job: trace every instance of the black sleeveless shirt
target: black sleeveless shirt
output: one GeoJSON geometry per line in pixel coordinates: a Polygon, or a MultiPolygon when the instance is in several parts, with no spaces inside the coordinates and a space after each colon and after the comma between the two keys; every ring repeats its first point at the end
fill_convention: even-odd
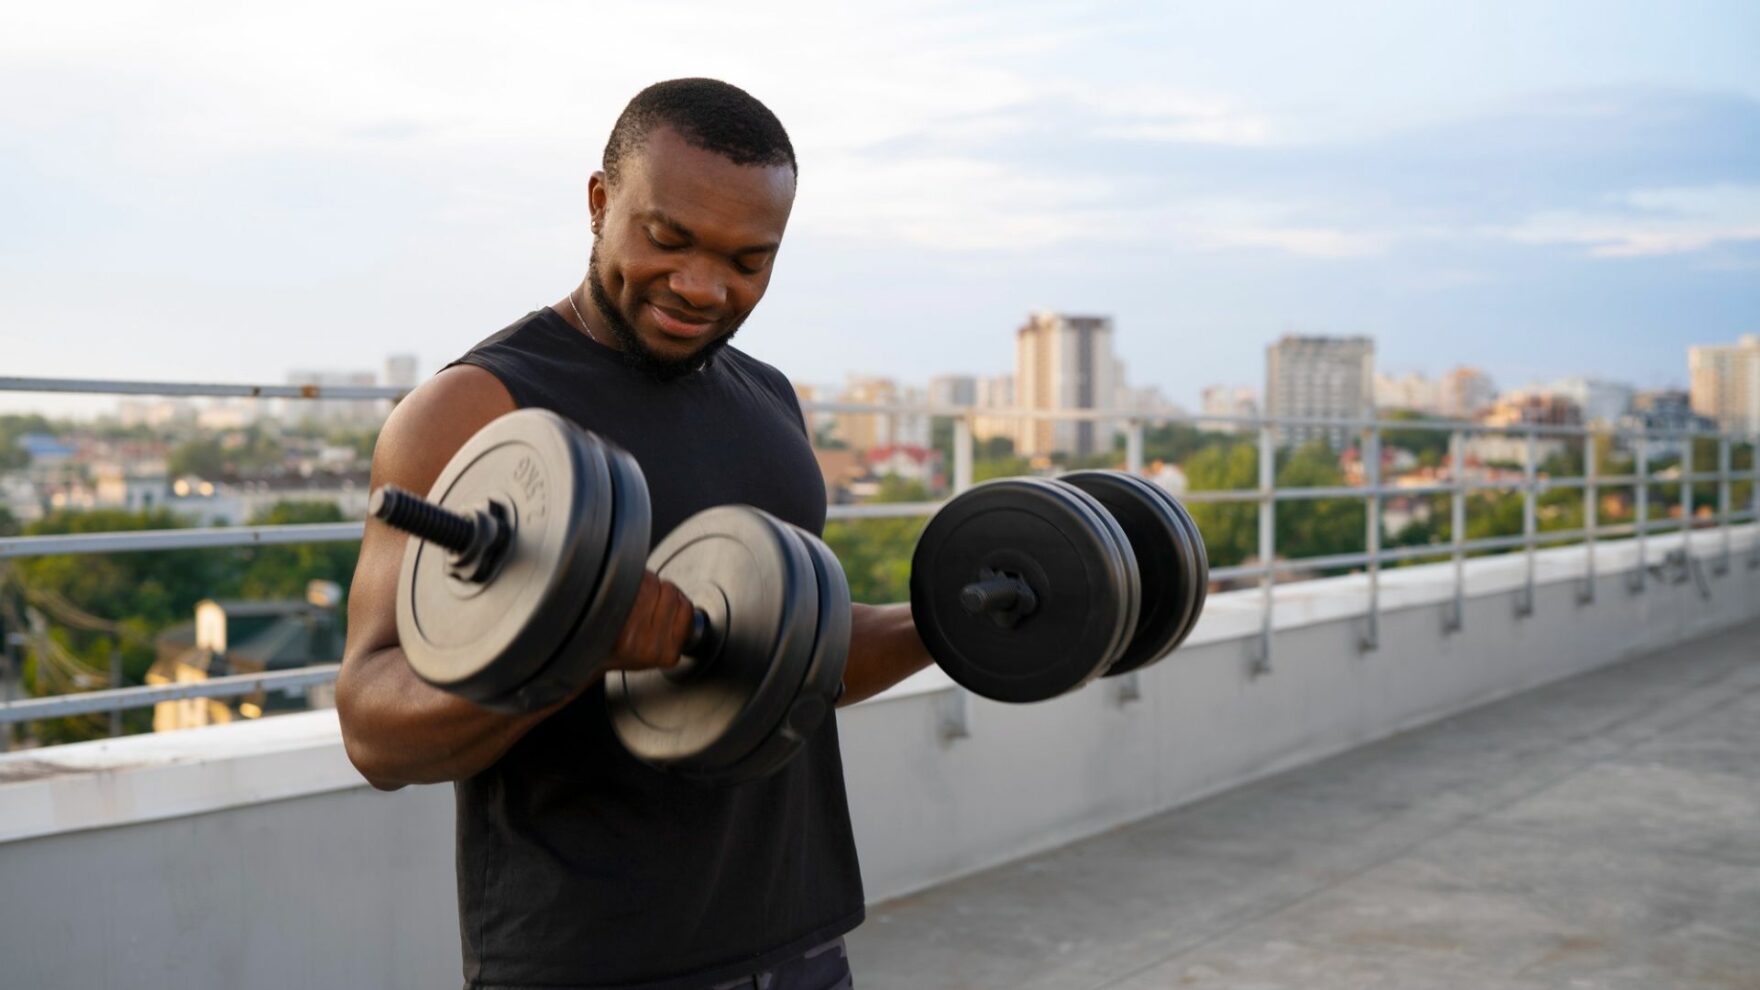
{"type": "MultiPolygon", "coordinates": [[[[863,918],[863,895],[847,805],[834,715],[784,768],[760,781],[711,787],[674,778],[639,763],[620,746],[610,726],[601,685],[533,729],[490,768],[457,784],[457,867],[465,977],[470,987],[696,988],[769,966],[853,929],[863,918]]],[[[745,502],[817,534],[823,530],[827,502],[794,390],[777,370],[728,346],[702,371],[668,383],[652,381],[545,307],[482,342],[457,362],[483,368],[501,380],[519,406],[550,409],[623,447],[639,461],[650,490],[656,543],[690,514],[716,505],[745,502]]]]}

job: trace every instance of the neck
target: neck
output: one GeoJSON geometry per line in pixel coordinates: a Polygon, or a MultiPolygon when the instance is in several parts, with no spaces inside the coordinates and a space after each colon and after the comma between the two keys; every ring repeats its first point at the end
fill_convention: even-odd
{"type": "Polygon", "coordinates": [[[553,305],[553,309],[570,325],[598,344],[612,350],[621,350],[615,337],[607,328],[593,326],[593,319],[596,313],[587,291],[585,281],[563,300],[553,305]]]}

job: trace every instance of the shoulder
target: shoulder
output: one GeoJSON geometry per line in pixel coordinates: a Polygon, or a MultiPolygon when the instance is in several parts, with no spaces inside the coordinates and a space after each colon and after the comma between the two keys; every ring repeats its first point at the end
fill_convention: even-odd
{"type": "Polygon", "coordinates": [[[372,485],[394,483],[414,491],[426,492],[455,452],[487,423],[517,408],[514,398],[498,378],[485,369],[471,365],[453,365],[426,381],[398,403],[382,428],[373,454],[372,485]]]}
{"type": "Polygon", "coordinates": [[[798,397],[790,379],[778,369],[730,345],[723,352],[722,359],[727,361],[731,370],[755,382],[772,393],[788,407],[799,411],[798,397]]]}

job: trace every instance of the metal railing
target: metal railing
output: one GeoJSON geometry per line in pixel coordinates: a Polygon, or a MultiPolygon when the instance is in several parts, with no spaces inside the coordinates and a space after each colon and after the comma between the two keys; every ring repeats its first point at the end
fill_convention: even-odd
{"type": "MultiPolygon", "coordinates": [[[[1533,613],[1537,549],[1580,542],[1586,550],[1580,601],[1593,601],[1596,574],[1596,543],[1606,537],[1631,536],[1636,540],[1636,564],[1627,574],[1633,592],[1643,590],[1649,537],[1678,530],[1690,547],[1694,528],[1693,485],[1715,483],[1719,491],[1712,521],[1721,545],[1713,573],[1727,573],[1732,561],[1732,525],[1760,520],[1760,436],[1705,430],[1533,424],[1493,425],[1451,420],[1384,420],[1368,418],[1242,417],[1094,409],[1056,410],[803,401],[804,413],[952,419],[954,494],[973,486],[975,427],[979,420],[1045,420],[1111,423],[1123,431],[1125,470],[1142,473],[1146,428],[1164,423],[1242,427],[1258,445],[1257,485],[1249,489],[1185,491],[1179,495],[1188,504],[1254,504],[1257,509],[1257,561],[1211,569],[1212,581],[1256,579],[1262,608],[1249,664],[1254,676],[1271,672],[1276,580],[1280,574],[1362,567],[1368,580],[1361,648],[1378,649],[1382,565],[1444,557],[1452,563],[1453,591],[1444,628],[1458,632],[1464,625],[1465,559],[1476,552],[1521,549],[1525,556],[1525,578],[1515,606],[1518,618],[1533,613]],[[1284,559],[1277,557],[1277,506],[1290,501],[1361,499],[1365,507],[1365,551],[1284,559]],[[1279,432],[1293,430],[1355,433],[1364,469],[1364,484],[1328,487],[1282,487],[1276,481],[1279,432]],[[1418,486],[1386,485],[1381,475],[1381,444],[1388,431],[1444,432],[1448,437],[1448,481],[1418,486]],[[1383,502],[1391,497],[1448,496],[1450,541],[1417,546],[1382,547],[1383,502]],[[1467,498],[1476,491],[1514,491],[1523,497],[1521,534],[1466,539],[1467,498]],[[1467,438],[1476,435],[1516,436],[1524,440],[1520,481],[1467,479],[1467,438]],[[1538,497],[1549,490],[1583,490],[1584,525],[1576,530],[1542,531],[1538,525],[1538,497]],[[1584,474],[1541,477],[1537,449],[1542,437],[1582,442],[1584,474]],[[1636,515],[1631,523],[1600,524],[1598,495],[1609,488],[1633,488],[1636,515]],[[1634,473],[1602,476],[1598,453],[1602,438],[1631,443],[1634,473]],[[1651,487],[1680,486],[1679,519],[1648,519],[1651,487]],[[1674,440],[1684,454],[1673,476],[1650,471],[1652,444],[1674,440]],[[1694,439],[1716,440],[1718,470],[1694,471],[1694,439]],[[1751,465],[1741,474],[1732,469],[1732,446],[1748,445],[1751,465]],[[1749,506],[1735,509],[1731,486],[1750,484],[1749,506]]],[[[331,524],[227,527],[0,538],[0,560],[25,557],[359,540],[362,522],[331,524]]],[[[174,698],[239,696],[267,689],[305,687],[335,679],[336,665],[321,665],[300,670],[219,678],[187,684],[136,687],[0,703],[0,724],[149,705],[174,698]]],[[[404,393],[396,388],[113,381],[0,377],[0,392],[319,399],[399,399],[404,393]]],[[[829,520],[917,517],[933,514],[941,501],[830,505],[829,520]]],[[[1760,570],[1760,537],[1751,540],[1745,566],[1760,570]]]]}

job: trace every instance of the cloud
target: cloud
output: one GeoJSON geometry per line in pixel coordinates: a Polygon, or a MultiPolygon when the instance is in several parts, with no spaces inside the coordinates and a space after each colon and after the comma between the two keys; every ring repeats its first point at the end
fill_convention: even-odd
{"type": "Polygon", "coordinates": [[[1698,187],[1639,190],[1627,193],[1602,211],[1551,211],[1539,213],[1522,223],[1501,231],[1503,236],[1521,243],[1583,245],[1594,258],[1636,258],[1700,252],[1725,245],[1760,241],[1760,185],[1715,185],[1698,187]]]}

